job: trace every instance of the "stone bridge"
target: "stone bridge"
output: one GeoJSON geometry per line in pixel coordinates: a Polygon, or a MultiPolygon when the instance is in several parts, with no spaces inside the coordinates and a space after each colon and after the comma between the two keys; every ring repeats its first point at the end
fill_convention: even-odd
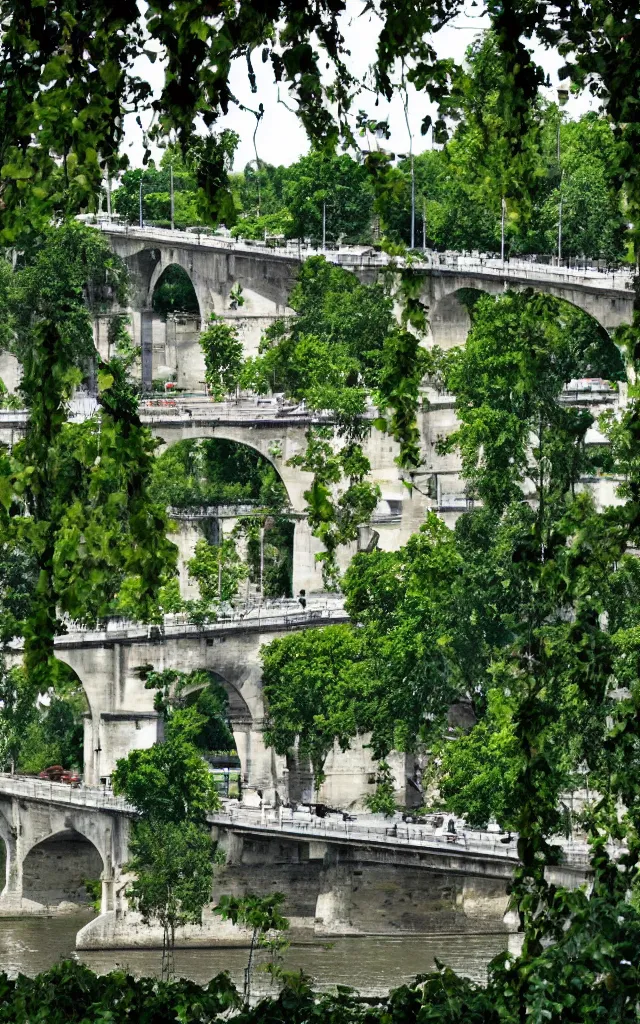
{"type": "Polygon", "coordinates": [[[225,617],[204,626],[191,624],[182,616],[167,616],[164,626],[147,626],[115,620],[99,631],[76,629],[55,639],[55,656],[73,669],[83,686],[89,709],[85,719],[84,748],[84,780],[91,787],[110,777],[118,759],[137,748],[147,748],[162,737],[162,718],[153,708],[154,691],[145,689],[138,670],[148,664],[160,671],[170,668],[188,672],[203,668],[213,673],[228,692],[229,717],[240,761],[246,799],[259,790],[271,801],[280,790],[281,796],[286,762],[263,744],[264,710],[260,646],[295,629],[346,622],[347,618],[339,600],[310,600],[304,610],[294,601],[276,602],[225,617]]]}
{"type": "MultiPolygon", "coordinates": [[[[182,268],[191,279],[198,302],[201,323],[213,312],[237,326],[247,354],[255,353],[263,330],[276,318],[291,312],[286,305],[301,261],[318,251],[293,245],[281,250],[201,234],[152,228],[125,227],[102,222],[100,226],[129,268],[133,285],[131,304],[134,337],[140,346],[142,379],[150,383],[160,361],[177,359],[179,383],[195,388],[204,381],[204,363],[197,345],[197,330],[190,342],[174,337],[171,356],[157,354],[167,350],[168,340],[152,310],[153,292],[164,271],[173,264],[182,268]],[[240,284],[244,304],[237,307],[231,292],[240,284]]],[[[424,279],[422,297],[429,310],[432,342],[444,348],[463,343],[469,328],[468,312],[459,297],[469,289],[498,295],[507,288],[518,290],[529,288],[556,296],[584,310],[609,331],[631,320],[634,300],[633,279],[631,271],[602,272],[596,269],[560,267],[533,260],[501,260],[452,254],[427,253],[412,266],[424,279]]],[[[323,252],[327,259],[353,270],[363,281],[374,282],[390,261],[385,254],[368,255],[353,250],[323,252]]],[[[107,345],[106,332],[97,331],[100,350],[107,345]]]]}
{"type": "MultiPolygon", "coordinates": [[[[514,838],[468,830],[459,821],[452,836],[434,815],[420,825],[387,822],[370,814],[348,822],[335,815],[319,819],[304,811],[244,808],[230,804],[210,816],[212,835],[224,857],[225,866],[216,872],[212,902],[223,893],[284,891],[294,937],[430,932],[508,931],[504,918],[507,902],[506,889],[517,861],[516,843],[514,838]]],[[[5,884],[0,893],[0,915],[60,913],[79,903],[86,878],[102,881],[101,913],[77,935],[78,948],[116,948],[162,944],[159,929],[144,927],[125,901],[128,831],[134,809],[108,791],[4,775],[0,777],[0,835],[6,851],[5,884]]],[[[177,942],[181,945],[245,944],[248,935],[224,923],[206,908],[202,926],[183,929],[177,942]]],[[[564,843],[564,864],[551,870],[555,883],[573,886],[583,882],[589,861],[585,843],[564,843]]]]}

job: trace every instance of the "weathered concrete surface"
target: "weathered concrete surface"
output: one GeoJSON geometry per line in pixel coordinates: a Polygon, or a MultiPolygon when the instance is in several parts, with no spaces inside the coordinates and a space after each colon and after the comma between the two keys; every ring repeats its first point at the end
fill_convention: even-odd
{"type": "Polygon", "coordinates": [[[129,817],[110,810],[76,806],[67,806],[54,800],[26,800],[6,793],[13,787],[5,782],[0,793],[0,834],[5,850],[5,871],[3,887],[0,891],[0,915],[63,913],[88,902],[84,881],[99,879],[102,883],[102,910],[113,909],[122,868],[127,858],[129,817]]]}
{"type": "MultiPolygon", "coordinates": [[[[281,911],[291,920],[291,938],[308,939],[341,935],[399,935],[446,932],[470,933],[480,931],[507,932],[503,920],[507,903],[506,880],[390,863],[377,863],[364,851],[337,853],[321,844],[289,841],[263,841],[246,837],[238,849],[236,836],[234,851],[225,867],[216,869],[212,899],[212,907],[222,894],[240,895],[251,892],[261,895],[282,891],[286,898],[281,911]]],[[[161,930],[142,926],[139,917],[123,905],[109,915],[103,915],[88,923],[77,936],[78,949],[154,947],[162,944],[161,930]]],[[[222,921],[209,908],[204,912],[202,927],[191,926],[178,931],[178,946],[248,945],[249,933],[222,921]]],[[[229,833],[220,836],[221,849],[228,849],[229,833]]]]}

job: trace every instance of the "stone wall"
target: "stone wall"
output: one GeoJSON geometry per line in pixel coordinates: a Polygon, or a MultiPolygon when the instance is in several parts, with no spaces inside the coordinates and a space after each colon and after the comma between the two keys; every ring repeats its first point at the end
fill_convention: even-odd
{"type": "Polygon", "coordinates": [[[86,880],[99,880],[103,867],[101,858],[95,847],[78,833],[70,832],[58,835],[35,846],[26,857],[23,864],[23,898],[42,904],[49,908],[63,909],[62,904],[85,905],[91,902],[85,886],[86,880]]]}

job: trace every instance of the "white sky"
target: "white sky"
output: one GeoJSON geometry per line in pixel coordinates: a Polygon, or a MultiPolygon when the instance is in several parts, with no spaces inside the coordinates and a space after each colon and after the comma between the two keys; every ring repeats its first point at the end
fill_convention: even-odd
{"type": "MultiPolygon", "coordinates": [[[[263,64],[257,51],[254,62],[258,91],[253,95],[250,90],[244,60],[238,62],[232,71],[231,90],[240,102],[255,110],[262,101],[265,111],[256,138],[259,159],[272,164],[290,164],[309,150],[306,135],[297,117],[278,101],[278,89],[274,82],[270,63],[263,64]]],[[[364,6],[361,0],[347,0],[348,8],[343,20],[343,33],[351,52],[350,67],[355,76],[363,78],[374,57],[380,22],[370,14],[360,17],[359,13],[364,6]]],[[[380,144],[395,152],[408,152],[409,140],[401,99],[397,94],[390,104],[382,100],[376,109],[372,95],[364,92],[354,105],[354,111],[363,107],[372,118],[390,121],[391,139],[380,144]]],[[[468,12],[455,19],[454,23],[438,33],[435,39],[438,55],[461,61],[465,50],[480,30],[488,25],[487,18],[473,16],[472,8],[467,7],[468,12]]],[[[242,170],[247,162],[255,159],[252,139],[256,117],[233,106],[226,117],[220,119],[218,126],[233,129],[241,137],[234,163],[234,171],[242,170]]],[[[434,116],[436,112],[425,96],[409,89],[409,118],[413,139],[414,152],[419,153],[430,145],[430,134],[425,137],[420,134],[421,123],[427,112],[434,116]]],[[[140,166],[143,152],[141,132],[133,115],[127,115],[125,122],[125,148],[132,166],[140,166]]],[[[554,52],[535,46],[534,55],[550,77],[552,84],[550,98],[554,98],[562,59],[554,52]]],[[[153,64],[145,58],[139,58],[136,67],[137,72],[151,83],[156,93],[161,87],[163,72],[160,61],[153,64]]],[[[565,110],[570,117],[580,116],[591,104],[591,97],[584,95],[569,101],[565,110]]],[[[294,99],[281,87],[280,94],[288,106],[295,107],[294,99]]]]}

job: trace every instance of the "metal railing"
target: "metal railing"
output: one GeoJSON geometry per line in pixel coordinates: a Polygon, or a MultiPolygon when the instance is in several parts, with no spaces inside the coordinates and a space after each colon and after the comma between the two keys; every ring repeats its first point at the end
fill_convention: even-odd
{"type": "MultiPolygon", "coordinates": [[[[282,808],[275,812],[243,807],[231,807],[226,812],[210,815],[209,820],[214,824],[243,827],[267,833],[287,834],[323,840],[366,843],[376,845],[413,847],[445,854],[460,853],[518,862],[517,836],[457,827],[454,833],[440,830],[434,823],[435,814],[424,826],[397,822],[391,825],[365,817],[362,821],[333,818],[296,819],[290,810],[282,808]]],[[[571,867],[587,868],[589,861],[589,850],[587,844],[573,841],[561,843],[565,858],[564,863],[571,867]]]]}
{"type": "Polygon", "coordinates": [[[223,631],[236,632],[248,629],[291,628],[331,621],[346,622],[348,618],[341,598],[307,599],[307,606],[302,608],[297,598],[253,603],[249,601],[228,611],[224,611],[216,618],[204,623],[194,623],[187,613],[169,613],[160,624],[142,624],[121,618],[110,619],[99,629],[71,621],[67,622],[68,632],[55,638],[54,643],[60,645],[76,642],[81,643],[93,640],[136,639],[158,640],[181,634],[195,635],[207,631],[223,631]]]}
{"type": "Polygon", "coordinates": [[[121,796],[117,796],[107,789],[81,785],[73,785],[26,777],[0,773],[0,794],[17,797],[34,801],[114,811],[129,814],[135,813],[135,809],[121,796]]]}
{"type": "MultiPolygon", "coordinates": [[[[214,825],[245,828],[265,834],[291,835],[304,838],[423,849],[442,854],[466,854],[515,863],[518,859],[517,837],[493,832],[484,832],[457,826],[455,832],[440,831],[433,816],[425,824],[395,823],[391,825],[365,815],[363,820],[342,820],[338,818],[302,819],[289,809],[280,808],[276,813],[265,808],[255,809],[242,806],[207,815],[209,822],[214,825]]],[[[134,815],[136,811],[134,807],[105,787],[75,786],[0,772],[0,794],[36,802],[134,815]]],[[[565,867],[586,868],[589,863],[589,849],[587,843],[576,841],[564,841],[558,844],[563,848],[565,867]]]]}
{"type": "MultiPolygon", "coordinates": [[[[554,279],[556,283],[569,283],[617,291],[633,291],[634,270],[620,267],[614,270],[602,266],[596,261],[584,262],[582,266],[559,265],[548,261],[551,257],[530,256],[504,260],[492,255],[439,252],[427,251],[411,258],[414,270],[456,272],[532,280],[554,279]]],[[[268,256],[273,259],[296,260],[322,254],[328,261],[351,267],[371,268],[388,266],[392,262],[402,267],[406,261],[402,259],[393,260],[385,253],[366,255],[360,252],[317,248],[295,243],[279,248],[191,232],[151,227],[140,227],[101,222],[97,226],[107,234],[122,235],[136,238],[153,239],[215,249],[225,252],[238,252],[268,256]]]]}

